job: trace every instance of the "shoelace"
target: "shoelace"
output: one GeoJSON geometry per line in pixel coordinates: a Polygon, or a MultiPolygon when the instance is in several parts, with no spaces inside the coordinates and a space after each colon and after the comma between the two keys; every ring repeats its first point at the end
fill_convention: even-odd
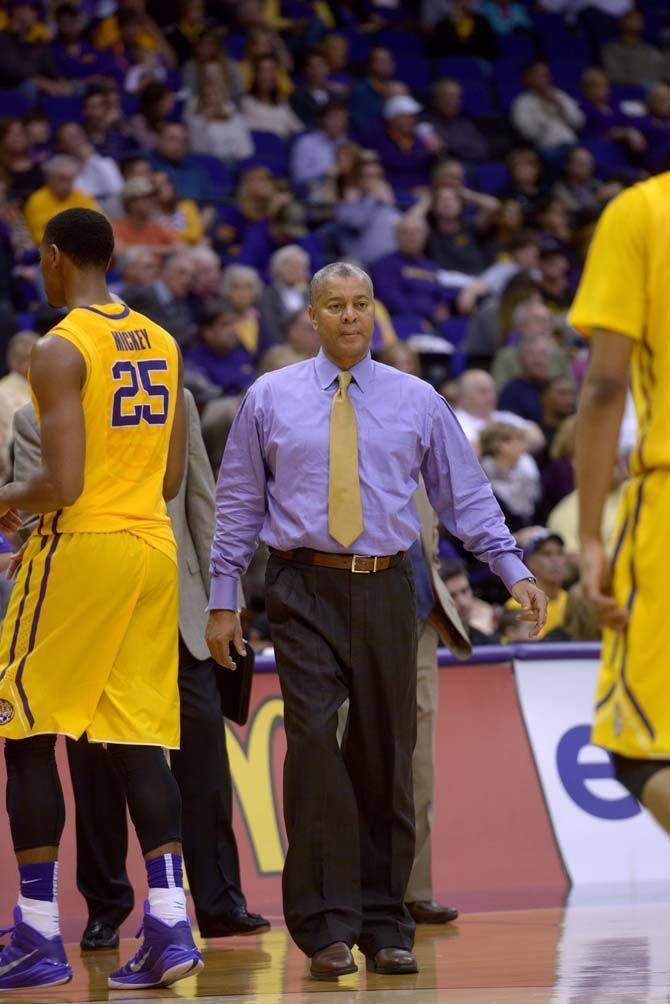
{"type": "MultiPolygon", "coordinates": [[[[131,960],[129,961],[128,965],[131,965],[137,961],[141,956],[143,952],[143,946],[141,946],[131,960]]],[[[136,939],[139,939],[143,933],[144,929],[144,922],[142,922],[135,936],[136,939]]]]}

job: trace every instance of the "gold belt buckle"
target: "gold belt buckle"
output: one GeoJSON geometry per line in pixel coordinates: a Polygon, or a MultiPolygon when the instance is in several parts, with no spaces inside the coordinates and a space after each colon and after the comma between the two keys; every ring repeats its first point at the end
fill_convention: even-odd
{"type": "Polygon", "coordinates": [[[354,555],[352,561],[351,572],[358,574],[369,574],[377,571],[377,564],[378,556],[374,556],[373,561],[373,568],[357,568],[356,563],[358,559],[362,560],[367,559],[369,560],[369,556],[354,555]]]}

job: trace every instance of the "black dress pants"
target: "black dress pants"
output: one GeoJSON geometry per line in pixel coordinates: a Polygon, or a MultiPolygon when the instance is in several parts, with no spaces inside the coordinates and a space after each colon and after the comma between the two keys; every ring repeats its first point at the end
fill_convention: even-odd
{"type": "MultiPolygon", "coordinates": [[[[171,764],[182,796],[182,832],[184,859],[198,921],[247,907],[240,886],[238,851],[232,826],[232,786],[215,664],[210,660],[197,661],[179,638],[179,685],[181,705],[181,749],[171,753],[171,764]]],[[[77,886],[87,902],[90,921],[101,920],[118,927],[133,909],[133,893],[125,868],[128,839],[125,795],[122,783],[104,749],[83,739],[76,742],[68,740],[67,747],[76,807],[77,859],[77,886]]]]}
{"type": "Polygon", "coordinates": [[[370,958],[382,947],[412,948],[415,926],[403,903],[414,855],[414,813],[412,779],[412,756],[416,734],[416,677],[417,637],[414,588],[409,560],[382,572],[363,574],[289,562],[271,555],[266,574],[266,603],[284,702],[287,754],[284,769],[284,810],[289,845],[283,876],[284,914],[289,931],[298,946],[309,956],[334,941],[356,944],[370,958]],[[341,749],[337,741],[338,709],[348,696],[351,707],[341,749]]]}

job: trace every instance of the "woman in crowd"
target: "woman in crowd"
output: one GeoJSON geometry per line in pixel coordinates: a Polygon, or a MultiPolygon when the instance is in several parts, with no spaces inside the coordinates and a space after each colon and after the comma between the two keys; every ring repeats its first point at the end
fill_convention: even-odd
{"type": "Polygon", "coordinates": [[[508,525],[513,532],[532,523],[541,495],[541,484],[539,471],[534,459],[527,451],[527,441],[524,432],[516,426],[502,422],[494,422],[484,428],[480,434],[481,465],[491,482],[494,493],[505,515],[508,525]]]}
{"type": "Polygon", "coordinates": [[[203,240],[205,225],[204,216],[209,210],[201,211],[196,202],[189,199],[179,199],[173,184],[168,175],[163,172],[156,172],[153,176],[158,207],[160,213],[169,229],[177,234],[186,245],[197,245],[203,240]]]}
{"type": "Polygon", "coordinates": [[[281,95],[279,73],[280,66],[275,56],[262,56],[254,65],[249,93],[242,98],[241,110],[248,127],[252,130],[270,132],[285,140],[302,131],[304,127],[287,102],[281,95]]]}
{"type": "Polygon", "coordinates": [[[260,315],[258,307],[262,289],[262,282],[255,269],[242,265],[230,265],[223,272],[221,291],[228,306],[234,314],[238,339],[252,358],[256,359],[262,352],[266,346],[261,335],[260,315]]]}
{"type": "Polygon", "coordinates": [[[158,81],[151,81],[144,86],[139,94],[138,107],[137,112],[133,115],[131,124],[134,137],[142,150],[149,150],[154,148],[156,144],[161,125],[172,116],[175,108],[175,94],[166,84],[158,81]]]}
{"type": "Polygon", "coordinates": [[[194,47],[193,57],[186,62],[182,69],[182,84],[193,97],[197,95],[202,84],[210,81],[209,73],[213,70],[225,86],[232,102],[237,103],[244,92],[240,71],[236,63],[227,54],[225,47],[225,33],[221,28],[217,27],[203,32],[194,47]]]}
{"type": "Polygon", "coordinates": [[[0,167],[7,181],[7,199],[21,206],[30,195],[44,184],[44,177],[32,154],[30,140],[26,126],[17,118],[8,118],[0,121],[0,167]]]}
{"type": "Polygon", "coordinates": [[[238,255],[247,227],[260,221],[271,220],[278,195],[278,186],[269,168],[259,164],[253,164],[241,172],[236,199],[228,205],[219,208],[212,234],[214,244],[224,257],[238,255]]]}
{"type": "Polygon", "coordinates": [[[254,148],[248,125],[231,100],[224,81],[201,83],[195,105],[185,114],[185,120],[189,133],[191,151],[217,157],[233,168],[238,161],[249,157],[253,154],[254,148]]]}

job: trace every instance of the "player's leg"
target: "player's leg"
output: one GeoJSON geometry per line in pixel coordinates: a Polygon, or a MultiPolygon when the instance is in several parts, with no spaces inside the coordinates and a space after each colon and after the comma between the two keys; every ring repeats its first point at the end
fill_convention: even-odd
{"type": "Polygon", "coordinates": [[[646,783],[642,791],[641,800],[644,805],[652,814],[665,831],[670,835],[670,767],[666,766],[655,773],[646,783]]]}
{"type": "Polygon", "coordinates": [[[615,753],[612,755],[616,779],[650,812],[665,831],[670,835],[670,760],[647,760],[639,758],[631,758],[615,753]]]}
{"type": "Polygon", "coordinates": [[[130,812],[147,865],[149,893],[144,922],[144,941],[141,951],[126,965],[111,975],[110,986],[141,988],[164,985],[202,967],[202,959],[193,942],[183,893],[181,847],[181,803],[179,789],[161,749],[179,747],[179,713],[177,627],[178,623],[177,572],[175,561],[139,540],[134,541],[142,553],[141,589],[131,616],[126,619],[123,639],[88,732],[89,739],[107,744],[109,754],[123,781],[130,812]]]}
{"type": "Polygon", "coordinates": [[[126,860],[128,844],[126,797],[124,787],[104,748],[97,744],[90,744],[84,735],[78,741],[66,740],[66,746],[75,805],[76,839],[76,874],[77,888],[86,901],[88,910],[88,921],[81,940],[83,950],[108,950],[119,945],[118,929],[133,909],[134,897],[126,870],[126,860]],[[106,796],[100,797],[101,790],[106,796]]]}
{"type": "Polygon", "coordinates": [[[110,976],[109,985],[113,988],[133,987],[137,989],[168,985],[203,968],[202,958],[194,944],[186,908],[183,878],[181,835],[181,801],[178,787],[161,749],[157,747],[122,745],[110,745],[107,752],[124,783],[129,810],[145,860],[148,884],[148,900],[145,907],[143,944],[134,958],[110,976]]]}
{"type": "Polygon", "coordinates": [[[68,982],[72,976],[60,936],[57,897],[58,851],[64,825],[65,807],[55,759],[55,735],[43,735],[20,740],[5,740],[5,755],[7,774],[7,805],[13,844],[19,868],[20,889],[10,944],[0,953],[0,991],[52,986],[68,982]]]}

